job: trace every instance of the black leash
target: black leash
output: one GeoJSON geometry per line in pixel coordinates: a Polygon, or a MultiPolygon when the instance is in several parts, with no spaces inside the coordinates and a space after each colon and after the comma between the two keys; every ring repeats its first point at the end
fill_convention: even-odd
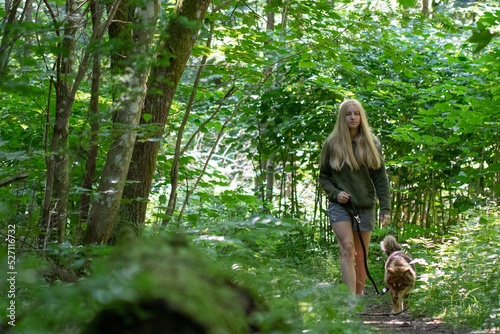
{"type": "Polygon", "coordinates": [[[374,280],[371,276],[369,272],[367,260],[367,254],[365,246],[362,237],[360,227],[361,222],[358,208],[355,205],[351,197],[347,203],[338,203],[346,209],[351,216],[351,218],[355,221],[357,230],[358,236],[360,240],[363,251],[364,259],[364,263],[365,269],[367,276],[370,280],[375,289],[377,295],[383,295],[389,290],[385,286],[380,293],[374,280]]]}

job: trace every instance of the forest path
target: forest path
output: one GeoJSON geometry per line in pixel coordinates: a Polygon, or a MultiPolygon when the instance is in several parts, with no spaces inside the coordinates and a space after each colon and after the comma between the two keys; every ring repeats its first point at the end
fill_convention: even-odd
{"type": "MultiPolygon", "coordinates": [[[[438,319],[414,317],[409,309],[397,315],[388,315],[391,311],[391,301],[389,292],[382,296],[377,296],[373,290],[367,289],[366,300],[364,310],[360,315],[361,319],[366,326],[370,328],[370,333],[390,334],[395,333],[430,334],[464,334],[472,332],[464,330],[454,329],[443,321],[438,319]]],[[[408,303],[411,308],[411,296],[408,303]]]]}

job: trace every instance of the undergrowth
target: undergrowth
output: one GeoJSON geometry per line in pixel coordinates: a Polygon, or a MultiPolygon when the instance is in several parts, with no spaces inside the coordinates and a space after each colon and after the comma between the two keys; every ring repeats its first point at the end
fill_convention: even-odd
{"type": "Polygon", "coordinates": [[[500,328],[500,274],[498,270],[500,263],[500,219],[498,215],[488,214],[484,212],[470,212],[469,217],[458,225],[453,227],[449,234],[437,239],[415,238],[408,241],[413,244],[414,255],[420,263],[420,279],[411,299],[415,304],[417,314],[443,319],[448,323],[456,327],[469,327],[475,329],[500,328]]]}
{"type": "MultiPolygon", "coordinates": [[[[252,314],[250,322],[257,325],[262,333],[365,333],[369,331],[356,316],[363,308],[363,301],[350,297],[346,288],[341,284],[339,252],[338,244],[325,242],[315,227],[296,219],[277,219],[269,217],[257,217],[249,221],[212,223],[205,226],[198,221],[196,228],[185,226],[185,238],[192,247],[186,248],[170,237],[171,233],[149,231],[150,235],[167,235],[170,244],[164,246],[153,236],[146,237],[140,249],[148,254],[149,261],[131,252],[131,247],[72,247],[67,244],[49,248],[45,254],[27,253],[20,255],[16,285],[16,327],[10,327],[8,333],[53,333],[57,332],[80,333],[100,310],[123,300],[130,302],[142,295],[161,295],[182,302],[180,307],[210,323],[205,314],[221,311],[209,306],[226,299],[226,293],[205,292],[205,275],[196,274],[196,267],[203,271],[223,273],[232,283],[249,290],[265,306],[252,314]],[[189,281],[171,281],[172,272],[184,272],[189,281]],[[189,292],[181,289],[198,282],[202,288],[189,292]],[[165,291],[160,286],[176,286],[177,293],[165,291]],[[156,271],[162,279],[158,281],[150,278],[156,271]],[[195,296],[194,302],[184,297],[185,293],[195,296]],[[172,271],[174,264],[181,268],[172,271]],[[144,273],[140,266],[148,267],[144,273]],[[209,302],[200,304],[201,299],[209,302]],[[210,312],[202,311],[205,306],[210,312]]],[[[455,326],[480,329],[500,327],[500,280],[498,269],[500,254],[500,218],[482,211],[472,214],[443,237],[433,232],[429,238],[422,236],[423,231],[412,228],[398,231],[378,230],[373,233],[369,259],[371,273],[380,288],[383,284],[383,264],[385,260],[379,245],[380,240],[388,233],[394,234],[415,259],[419,278],[410,298],[412,312],[417,316],[438,317],[455,326]]],[[[1,290],[9,289],[2,277],[1,290]]],[[[1,301],[0,305],[4,310],[8,305],[1,301]]],[[[235,313],[240,322],[242,316],[235,313]]],[[[227,321],[227,329],[233,326],[227,321]]],[[[8,328],[3,321],[3,330],[8,328]]]]}
{"type": "Polygon", "coordinates": [[[357,313],[362,310],[363,306],[360,300],[350,296],[345,286],[339,284],[341,280],[339,266],[338,247],[325,242],[314,227],[294,219],[279,220],[268,217],[258,217],[248,222],[224,223],[219,226],[212,226],[204,231],[208,234],[197,238],[197,242],[220,263],[234,270],[236,280],[255,291],[265,300],[269,308],[268,312],[260,314],[259,321],[264,329],[277,318],[281,318],[289,325],[289,329],[282,333],[366,333],[366,329],[357,320],[357,313]]]}

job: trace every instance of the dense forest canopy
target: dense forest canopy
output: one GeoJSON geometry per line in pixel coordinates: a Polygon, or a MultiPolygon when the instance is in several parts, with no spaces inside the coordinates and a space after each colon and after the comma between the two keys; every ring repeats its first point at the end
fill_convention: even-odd
{"type": "MultiPolygon", "coordinates": [[[[317,181],[320,148],[335,124],[337,107],[346,98],[358,98],[365,107],[374,132],[382,144],[392,195],[392,228],[411,238],[411,231],[424,237],[439,238],[449,234],[476,209],[497,214],[500,191],[500,53],[499,48],[500,2],[479,0],[317,1],[289,0],[245,1],[171,0],[73,0],[39,1],[4,0],[0,9],[0,217],[3,235],[9,240],[9,226],[15,226],[17,257],[47,254],[64,247],[116,244],[123,229],[145,237],[168,231],[187,231],[203,244],[222,240],[230,244],[253,222],[289,222],[285,225],[311,242],[310,250],[318,242],[334,241],[326,220],[324,195],[317,181]]],[[[278,228],[266,243],[261,235],[241,237],[274,252],[278,228]]],[[[217,252],[240,246],[214,245],[217,252]]],[[[292,232],[284,239],[296,242],[292,232]]]]}

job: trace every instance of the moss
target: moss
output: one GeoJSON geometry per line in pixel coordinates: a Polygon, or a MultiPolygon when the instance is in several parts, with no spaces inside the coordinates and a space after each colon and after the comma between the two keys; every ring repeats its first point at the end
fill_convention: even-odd
{"type": "Polygon", "coordinates": [[[37,299],[15,329],[17,333],[60,333],[64,332],[83,333],[152,333],[159,328],[172,328],[171,332],[180,333],[250,333],[253,327],[249,319],[260,307],[253,297],[250,291],[234,284],[229,276],[197,250],[189,246],[185,236],[175,234],[166,236],[140,239],[122,238],[108,256],[97,261],[91,270],[91,274],[77,283],[47,288],[44,295],[37,299]]]}

